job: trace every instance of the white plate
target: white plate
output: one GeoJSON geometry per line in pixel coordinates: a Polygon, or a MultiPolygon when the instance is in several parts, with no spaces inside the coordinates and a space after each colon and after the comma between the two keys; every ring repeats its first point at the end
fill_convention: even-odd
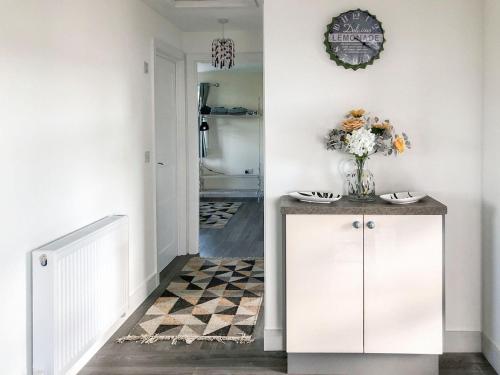
{"type": "Polygon", "coordinates": [[[304,202],[311,203],[331,203],[340,200],[342,197],[342,195],[336,193],[330,192],[319,192],[303,191],[298,192],[292,192],[288,194],[289,196],[304,202]]]}
{"type": "Polygon", "coordinates": [[[419,192],[399,192],[395,193],[380,195],[380,198],[390,203],[395,204],[408,204],[417,202],[426,196],[426,194],[419,192]]]}

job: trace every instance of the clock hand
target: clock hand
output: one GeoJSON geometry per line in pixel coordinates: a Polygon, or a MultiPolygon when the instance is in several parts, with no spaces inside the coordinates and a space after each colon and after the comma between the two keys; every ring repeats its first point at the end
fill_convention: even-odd
{"type": "Polygon", "coordinates": [[[369,44],[360,40],[358,37],[354,37],[354,39],[358,41],[363,45],[377,52],[378,52],[378,49],[377,49],[373,47],[369,44]]]}

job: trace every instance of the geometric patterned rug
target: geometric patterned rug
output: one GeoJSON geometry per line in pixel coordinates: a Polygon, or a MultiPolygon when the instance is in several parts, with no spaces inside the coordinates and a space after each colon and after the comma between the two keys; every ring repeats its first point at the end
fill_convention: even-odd
{"type": "Polygon", "coordinates": [[[220,202],[200,202],[200,228],[218,229],[222,229],[228,222],[241,206],[243,202],[226,202],[222,201],[220,202]]]}
{"type": "Polygon", "coordinates": [[[262,258],[203,258],[195,257],[190,259],[179,274],[174,277],[164,292],[155,302],[128,335],[117,340],[121,343],[127,341],[138,341],[142,343],[152,343],[159,341],[171,340],[173,345],[180,340],[189,344],[196,340],[207,341],[233,341],[239,343],[248,343],[253,341],[253,334],[263,299],[264,283],[264,262],[262,258]]]}

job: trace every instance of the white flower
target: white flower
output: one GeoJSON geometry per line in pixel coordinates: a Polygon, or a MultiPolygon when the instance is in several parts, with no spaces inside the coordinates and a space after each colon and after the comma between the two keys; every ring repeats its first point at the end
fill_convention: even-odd
{"type": "Polygon", "coordinates": [[[376,144],[375,140],[376,136],[369,130],[364,127],[354,131],[346,136],[347,144],[347,150],[348,152],[360,157],[369,155],[373,152],[376,144]]]}

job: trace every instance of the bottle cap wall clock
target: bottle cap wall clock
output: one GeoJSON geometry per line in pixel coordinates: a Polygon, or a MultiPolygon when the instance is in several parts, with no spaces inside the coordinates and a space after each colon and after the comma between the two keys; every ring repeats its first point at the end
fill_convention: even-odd
{"type": "Polygon", "coordinates": [[[344,68],[356,70],[367,66],[373,64],[374,60],[379,58],[380,54],[383,50],[383,46],[385,41],[382,25],[375,16],[366,11],[358,9],[348,11],[332,18],[332,22],[328,25],[324,43],[331,59],[344,68]]]}

